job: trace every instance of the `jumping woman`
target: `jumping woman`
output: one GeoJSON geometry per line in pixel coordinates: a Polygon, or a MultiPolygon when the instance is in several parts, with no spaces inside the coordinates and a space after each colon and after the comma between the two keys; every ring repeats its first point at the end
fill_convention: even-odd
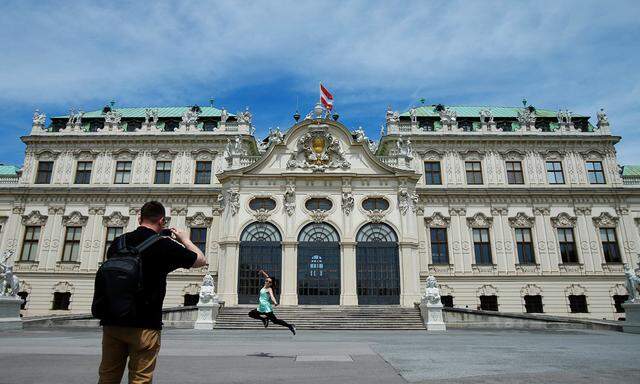
{"type": "Polygon", "coordinates": [[[258,272],[265,277],[265,281],[264,285],[260,291],[259,300],[259,304],[257,308],[252,310],[248,313],[248,316],[262,321],[265,328],[268,327],[269,322],[286,327],[295,335],[296,331],[295,325],[286,322],[277,318],[273,312],[272,305],[277,306],[278,304],[273,293],[274,279],[268,275],[265,271],[261,270],[258,272]]]}

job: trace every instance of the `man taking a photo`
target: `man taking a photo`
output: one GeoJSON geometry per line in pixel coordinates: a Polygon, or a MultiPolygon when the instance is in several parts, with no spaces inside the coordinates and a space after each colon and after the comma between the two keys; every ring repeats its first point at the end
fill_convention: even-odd
{"type": "Polygon", "coordinates": [[[99,318],[103,327],[102,358],[99,370],[99,384],[120,383],[128,357],[129,383],[135,384],[151,383],[160,347],[162,320],[162,309],[166,291],[166,280],[169,273],[180,268],[197,268],[207,265],[207,260],[199,248],[191,242],[189,235],[174,228],[162,230],[165,224],[165,209],[160,202],[151,201],[144,204],[141,209],[138,228],[115,239],[107,252],[107,259],[97,272],[92,313],[99,318]]]}

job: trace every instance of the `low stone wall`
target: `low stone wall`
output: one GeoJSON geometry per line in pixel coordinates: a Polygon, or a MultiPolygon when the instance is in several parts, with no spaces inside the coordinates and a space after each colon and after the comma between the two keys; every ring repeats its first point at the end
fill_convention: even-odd
{"type": "Polygon", "coordinates": [[[448,329],[587,329],[617,331],[622,331],[623,324],[620,322],[590,319],[581,319],[559,316],[553,316],[538,314],[504,313],[500,312],[476,310],[457,308],[444,308],[443,311],[444,320],[448,329]]]}
{"type": "MultiPolygon", "coordinates": [[[[89,314],[79,314],[77,315],[47,316],[23,318],[23,328],[43,328],[54,327],[58,328],[71,327],[83,327],[94,328],[99,326],[99,320],[95,319],[89,314]]],[[[181,307],[167,308],[163,309],[163,321],[164,327],[171,328],[193,328],[197,315],[197,306],[183,306],[181,307]]]]}

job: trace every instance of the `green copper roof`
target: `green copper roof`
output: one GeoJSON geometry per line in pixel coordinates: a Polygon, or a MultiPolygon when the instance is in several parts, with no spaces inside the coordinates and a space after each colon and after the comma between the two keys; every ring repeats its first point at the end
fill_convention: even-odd
{"type": "MultiPolygon", "coordinates": [[[[188,107],[154,107],[132,108],[120,108],[114,107],[114,111],[115,111],[121,114],[123,118],[145,118],[145,109],[157,109],[159,118],[172,118],[170,117],[180,118],[186,110],[192,107],[188,107]]],[[[222,111],[214,107],[200,107],[201,109],[200,117],[220,117],[222,111]]],[[[100,118],[104,117],[102,109],[83,113],[83,118],[100,118]]],[[[63,115],[61,116],[55,116],[51,118],[68,118],[68,115],[63,115]]],[[[233,114],[229,114],[230,116],[234,116],[233,114]]]]}
{"type": "Polygon", "coordinates": [[[640,176],[640,165],[624,165],[623,168],[622,176],[640,176]]]}
{"type": "MultiPolygon", "coordinates": [[[[503,107],[481,106],[444,106],[456,112],[458,117],[469,117],[478,118],[481,110],[486,109],[490,110],[495,118],[517,118],[518,112],[522,110],[522,108],[516,107],[503,107]]],[[[421,106],[416,108],[416,113],[418,117],[439,117],[439,113],[435,109],[436,105],[429,105],[427,106],[421,106]]],[[[537,117],[544,117],[555,118],[557,114],[557,111],[542,109],[536,109],[535,113],[537,117]]],[[[408,111],[401,114],[400,116],[410,116],[408,111]]],[[[587,117],[589,116],[573,114],[574,117],[587,117]]]]}
{"type": "Polygon", "coordinates": [[[7,176],[16,176],[19,169],[19,167],[11,165],[8,165],[0,164],[0,177],[7,176]]]}

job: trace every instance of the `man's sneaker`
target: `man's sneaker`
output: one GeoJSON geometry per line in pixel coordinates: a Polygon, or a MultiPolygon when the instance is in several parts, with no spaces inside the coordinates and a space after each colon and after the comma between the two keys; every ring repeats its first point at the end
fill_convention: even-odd
{"type": "Polygon", "coordinates": [[[289,326],[289,330],[291,331],[293,335],[296,335],[296,329],[295,324],[294,326],[293,324],[289,326]]]}

